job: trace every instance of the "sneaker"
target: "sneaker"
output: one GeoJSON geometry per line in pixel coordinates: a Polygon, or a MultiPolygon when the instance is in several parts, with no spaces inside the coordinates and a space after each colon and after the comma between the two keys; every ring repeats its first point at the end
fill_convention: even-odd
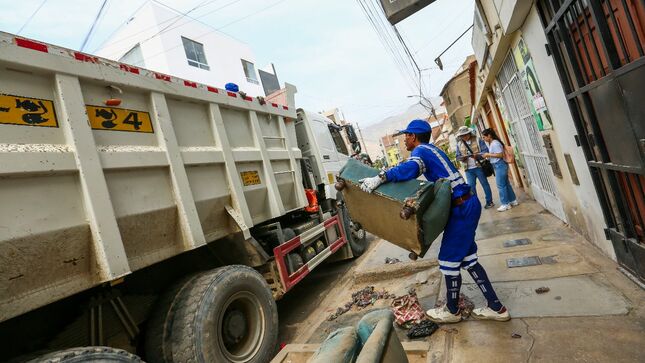
{"type": "Polygon", "coordinates": [[[519,204],[520,203],[516,200],[513,201],[509,203],[511,204],[509,205],[514,206],[518,206],[519,204]]]}
{"type": "Polygon", "coordinates": [[[502,205],[498,208],[497,209],[498,212],[501,212],[506,211],[511,209],[511,205],[509,204],[506,204],[502,205]]]}
{"type": "Polygon", "coordinates": [[[483,207],[486,209],[488,209],[494,207],[495,204],[492,202],[488,203],[483,207]]]}
{"type": "Polygon", "coordinates": [[[509,321],[511,317],[506,307],[502,307],[502,309],[498,312],[488,307],[482,308],[476,308],[472,310],[471,315],[474,319],[479,320],[509,321]]]}
{"type": "Polygon", "coordinates": [[[460,313],[455,314],[451,313],[448,309],[446,305],[445,306],[427,310],[426,313],[430,320],[436,323],[456,323],[461,321],[462,317],[460,313]]]}

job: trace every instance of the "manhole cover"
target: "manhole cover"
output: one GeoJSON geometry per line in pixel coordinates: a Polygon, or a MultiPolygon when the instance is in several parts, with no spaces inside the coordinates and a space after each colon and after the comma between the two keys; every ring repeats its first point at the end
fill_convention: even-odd
{"type": "Polygon", "coordinates": [[[509,268],[520,267],[532,266],[537,265],[541,265],[540,257],[536,256],[529,256],[531,257],[515,258],[507,259],[507,265],[509,268]]]}
{"type": "Polygon", "coordinates": [[[511,247],[527,245],[532,244],[531,240],[527,238],[523,238],[521,239],[517,239],[505,241],[503,244],[504,247],[507,248],[511,247]]]}

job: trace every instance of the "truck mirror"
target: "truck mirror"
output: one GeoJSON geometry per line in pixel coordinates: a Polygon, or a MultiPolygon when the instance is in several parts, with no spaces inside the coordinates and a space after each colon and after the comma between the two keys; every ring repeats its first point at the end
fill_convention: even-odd
{"type": "Polygon", "coordinates": [[[352,144],[358,142],[358,138],[354,129],[352,125],[346,125],[345,128],[348,139],[352,144]]]}

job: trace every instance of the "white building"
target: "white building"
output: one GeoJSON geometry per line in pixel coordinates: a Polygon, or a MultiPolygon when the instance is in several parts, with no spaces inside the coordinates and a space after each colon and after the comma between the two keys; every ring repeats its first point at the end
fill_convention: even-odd
{"type": "Polygon", "coordinates": [[[237,84],[239,88],[250,96],[264,96],[280,88],[273,64],[262,70],[256,69],[255,55],[247,44],[215,30],[211,27],[194,19],[185,16],[154,1],[150,1],[138,10],[130,20],[107,40],[96,53],[99,56],[123,62],[139,67],[221,88],[227,83],[231,82],[237,84]]]}

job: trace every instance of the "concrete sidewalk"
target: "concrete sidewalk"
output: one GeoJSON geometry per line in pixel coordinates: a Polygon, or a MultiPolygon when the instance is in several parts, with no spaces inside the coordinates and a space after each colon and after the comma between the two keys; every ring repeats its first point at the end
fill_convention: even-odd
{"type": "MultiPolygon", "coordinates": [[[[509,322],[483,322],[469,319],[457,324],[446,325],[425,340],[428,348],[427,362],[515,362],[519,361],[546,362],[580,361],[587,362],[645,362],[645,291],[617,270],[617,264],[601,254],[593,245],[533,201],[519,193],[521,204],[509,211],[500,213],[494,209],[484,210],[477,233],[480,261],[486,269],[501,300],[509,309],[513,319],[509,322]],[[509,268],[506,261],[526,257],[538,257],[539,265],[509,268]],[[505,247],[505,241],[528,238],[529,244],[505,247]],[[550,288],[548,292],[539,294],[534,290],[540,287],[550,288]],[[522,337],[513,338],[514,333],[522,337]]],[[[424,259],[414,262],[408,260],[407,252],[381,239],[378,245],[362,258],[354,273],[354,283],[328,301],[325,313],[334,311],[351,297],[351,292],[369,285],[400,295],[404,294],[414,287],[424,309],[432,308],[445,292],[442,286],[443,279],[436,266],[436,257],[440,242],[436,241],[424,259]],[[403,262],[392,265],[384,265],[385,257],[398,258],[403,262]]],[[[391,300],[377,300],[373,307],[360,311],[351,310],[334,321],[322,321],[307,338],[307,343],[319,343],[332,331],[339,327],[353,324],[371,308],[388,307],[391,300]]],[[[468,274],[464,270],[462,292],[478,306],[486,305],[483,296],[468,274]]],[[[399,337],[405,341],[405,331],[398,329],[399,337]]]]}

